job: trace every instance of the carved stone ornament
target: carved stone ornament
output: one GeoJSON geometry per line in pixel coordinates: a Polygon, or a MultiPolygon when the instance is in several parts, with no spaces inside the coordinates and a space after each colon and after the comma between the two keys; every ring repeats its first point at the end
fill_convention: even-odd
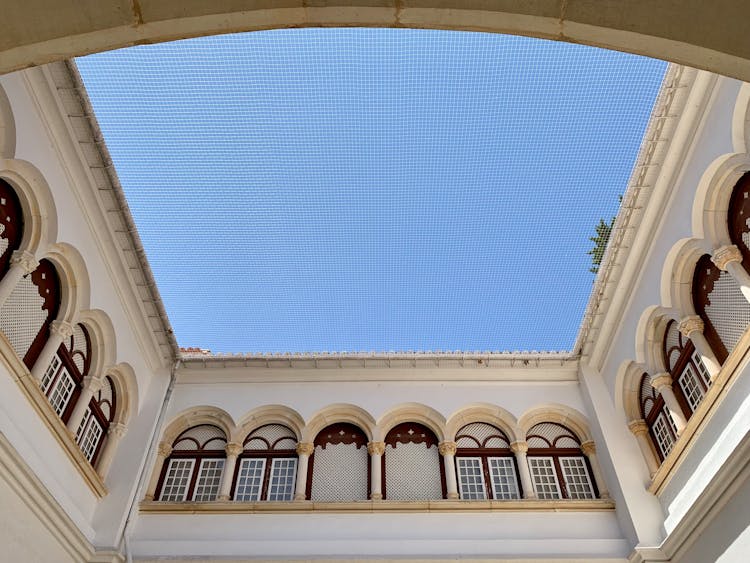
{"type": "Polygon", "coordinates": [[[108,435],[116,438],[121,439],[126,434],[127,430],[127,425],[120,423],[115,423],[110,425],[110,427],[108,431],[108,435]]]}
{"type": "Polygon", "coordinates": [[[438,450],[441,456],[450,455],[455,455],[457,450],[457,446],[455,442],[441,442],[438,446],[438,450]]]}
{"type": "Polygon", "coordinates": [[[35,256],[31,253],[25,250],[15,250],[11,256],[10,263],[12,266],[18,264],[22,269],[25,274],[30,274],[38,267],[39,263],[35,256]]]}
{"type": "Polygon", "coordinates": [[[299,455],[305,455],[310,456],[314,451],[314,447],[313,443],[307,442],[299,442],[296,447],[296,453],[299,455]]]}
{"type": "Polygon", "coordinates": [[[383,455],[385,448],[385,442],[369,442],[367,445],[367,450],[369,455],[383,455]]]}
{"type": "Polygon", "coordinates": [[[515,453],[526,453],[528,450],[528,445],[526,441],[515,441],[510,444],[511,450],[515,453]]]}
{"type": "Polygon", "coordinates": [[[669,373],[659,373],[651,376],[651,384],[655,389],[660,390],[665,387],[671,388],[673,383],[673,379],[669,373]]]}
{"type": "Polygon", "coordinates": [[[686,337],[690,338],[691,333],[696,331],[702,334],[705,327],[704,321],[697,315],[692,315],[683,318],[679,323],[678,328],[681,333],[686,337]]]}
{"type": "Polygon", "coordinates": [[[742,263],[742,253],[736,245],[728,245],[719,248],[714,251],[711,259],[718,268],[725,271],[729,263],[733,262],[742,263]]]}
{"type": "Polygon", "coordinates": [[[93,394],[95,394],[103,388],[105,382],[103,377],[99,377],[88,375],[83,378],[83,388],[89,390],[93,394]]]}
{"type": "Polygon", "coordinates": [[[242,453],[243,449],[242,445],[234,442],[228,442],[225,447],[225,451],[228,456],[237,456],[242,453]]]}
{"type": "Polygon", "coordinates": [[[172,452],[172,448],[170,444],[166,442],[160,442],[158,446],[158,448],[157,452],[159,456],[164,458],[168,457],[171,453],[172,452]]]}
{"type": "Polygon", "coordinates": [[[593,440],[589,440],[584,442],[580,445],[582,451],[585,455],[589,455],[597,453],[596,452],[596,448],[595,444],[593,440]]]}
{"type": "Polygon", "coordinates": [[[634,420],[628,423],[628,427],[632,434],[636,436],[648,434],[649,430],[647,423],[642,419],[637,419],[639,420],[634,420]]]}
{"type": "Polygon", "coordinates": [[[71,337],[74,329],[72,324],[66,321],[55,320],[51,322],[50,329],[51,333],[57,335],[63,339],[67,339],[71,337]]]}

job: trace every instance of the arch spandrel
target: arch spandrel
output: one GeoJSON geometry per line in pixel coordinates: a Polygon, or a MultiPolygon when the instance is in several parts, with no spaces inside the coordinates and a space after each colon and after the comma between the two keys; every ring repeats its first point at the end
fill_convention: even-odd
{"type": "Polygon", "coordinates": [[[238,443],[242,443],[249,434],[254,430],[262,426],[270,424],[280,424],[287,427],[294,432],[297,440],[301,442],[305,426],[304,420],[300,414],[295,410],[287,406],[275,404],[276,405],[266,405],[253,409],[240,419],[236,429],[235,434],[231,436],[231,441],[238,443]]]}
{"type": "Polygon", "coordinates": [[[219,407],[204,405],[189,408],[175,415],[167,425],[162,436],[162,441],[171,444],[184,431],[194,426],[205,424],[217,426],[222,429],[228,439],[232,436],[236,436],[236,426],[231,416],[225,411],[219,407]]]}
{"type": "Polygon", "coordinates": [[[476,422],[481,422],[493,425],[497,427],[504,432],[511,441],[522,441],[524,438],[514,416],[508,411],[498,406],[487,403],[474,403],[465,406],[459,409],[448,417],[445,428],[445,441],[455,441],[456,433],[464,426],[476,422]]]}
{"type": "Polygon", "coordinates": [[[519,419],[519,426],[525,436],[534,425],[544,422],[550,422],[559,424],[566,427],[574,433],[582,443],[593,440],[588,421],[586,417],[577,410],[569,406],[555,403],[549,403],[534,407],[522,415],[519,419]]]}
{"type": "Polygon", "coordinates": [[[393,407],[384,413],[377,421],[378,441],[382,441],[391,429],[400,423],[409,422],[417,422],[429,428],[435,435],[439,442],[446,441],[446,431],[445,433],[446,422],[444,416],[434,409],[425,405],[418,403],[405,403],[393,407]]]}
{"type": "Polygon", "coordinates": [[[302,434],[302,441],[307,442],[312,442],[320,431],[331,424],[345,422],[353,424],[361,429],[370,441],[379,440],[375,421],[371,414],[356,405],[341,403],[329,405],[318,411],[311,416],[306,425],[302,434]]]}

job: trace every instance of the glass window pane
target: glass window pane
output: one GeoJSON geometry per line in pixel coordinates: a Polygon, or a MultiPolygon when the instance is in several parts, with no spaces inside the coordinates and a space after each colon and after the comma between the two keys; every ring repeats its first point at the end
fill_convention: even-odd
{"type": "Polygon", "coordinates": [[[160,500],[165,501],[184,501],[186,497],[195,461],[194,459],[172,459],[169,463],[161,493],[160,500]]]}
{"type": "Polygon", "coordinates": [[[92,414],[88,408],[84,420],[81,426],[83,429],[78,440],[81,449],[87,460],[92,461],[94,455],[96,451],[103,434],[103,429],[98,420],[92,414]]]}
{"type": "Polygon", "coordinates": [[[557,476],[554,467],[553,458],[549,457],[529,457],[527,458],[537,498],[542,499],[561,499],[561,494],[557,476]]]}
{"type": "Polygon", "coordinates": [[[297,458],[278,458],[272,460],[271,474],[268,489],[267,500],[272,501],[288,501],[293,500],[296,475],[296,470],[297,458]]]}
{"type": "Polygon", "coordinates": [[[702,400],[704,395],[702,386],[699,381],[695,370],[691,364],[688,364],[683,371],[678,381],[692,411],[694,411],[702,400]]]}
{"type": "Polygon", "coordinates": [[[481,461],[481,458],[456,458],[460,487],[460,495],[462,500],[484,500],[487,498],[481,461]]]}
{"type": "Polygon", "coordinates": [[[513,460],[507,456],[500,458],[489,458],[488,461],[493,491],[494,499],[499,500],[512,499],[516,499],[520,498],[517,477],[513,460]]]}
{"type": "Polygon", "coordinates": [[[559,460],[566,486],[569,498],[574,499],[591,499],[595,498],[593,487],[588,472],[584,457],[560,457],[559,460]]]}
{"type": "Polygon", "coordinates": [[[224,459],[205,459],[201,461],[200,470],[193,497],[194,501],[212,501],[217,499],[224,465],[224,459]]]}
{"type": "Polygon", "coordinates": [[[266,460],[262,458],[251,458],[249,459],[242,459],[238,473],[234,496],[234,500],[241,501],[259,501],[261,493],[266,460]]]}
{"type": "Polygon", "coordinates": [[[663,457],[667,456],[671,450],[674,444],[674,440],[672,432],[670,428],[671,417],[668,423],[667,417],[662,411],[658,416],[654,422],[653,427],[653,431],[656,438],[657,444],[661,452],[663,457]]]}
{"type": "Polygon", "coordinates": [[[75,384],[73,379],[65,367],[63,367],[57,380],[52,389],[49,398],[51,404],[56,413],[60,416],[64,413],[75,388],[75,384]]]}

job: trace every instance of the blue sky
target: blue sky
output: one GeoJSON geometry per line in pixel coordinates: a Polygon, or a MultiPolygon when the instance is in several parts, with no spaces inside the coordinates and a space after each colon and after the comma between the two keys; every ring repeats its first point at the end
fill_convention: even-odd
{"type": "Polygon", "coordinates": [[[211,37],[114,51],[76,60],[130,205],[179,344],[208,348],[215,352],[567,350],[572,347],[593,282],[588,252],[598,219],[614,215],[627,183],[667,64],[663,62],[576,45],[492,34],[396,29],[293,29],[211,37]]]}

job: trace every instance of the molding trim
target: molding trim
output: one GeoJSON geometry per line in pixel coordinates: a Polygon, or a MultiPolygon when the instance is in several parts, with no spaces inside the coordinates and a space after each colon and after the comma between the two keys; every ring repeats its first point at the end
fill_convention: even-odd
{"type": "Polygon", "coordinates": [[[4,479],[18,496],[66,550],[74,561],[91,561],[94,554],[94,548],[52,496],[4,435],[0,432],[0,478],[4,479]]]}
{"type": "Polygon", "coordinates": [[[142,501],[139,506],[141,513],[180,514],[237,514],[260,513],[302,513],[317,512],[340,513],[365,512],[390,512],[409,513],[442,512],[460,513],[465,512],[513,512],[524,511],[547,512],[584,512],[615,511],[615,502],[607,499],[577,500],[540,500],[518,499],[520,500],[484,501],[438,500],[418,501],[395,501],[385,500],[342,502],[320,502],[304,501],[282,502],[243,502],[225,501],[203,502],[178,502],[142,501]]]}
{"type": "Polygon", "coordinates": [[[102,498],[108,494],[103,481],[82,452],[65,425],[53,410],[49,402],[42,392],[36,380],[28,369],[19,358],[4,335],[0,331],[0,358],[36,413],[49,429],[51,433],[97,498],[102,498]]]}

